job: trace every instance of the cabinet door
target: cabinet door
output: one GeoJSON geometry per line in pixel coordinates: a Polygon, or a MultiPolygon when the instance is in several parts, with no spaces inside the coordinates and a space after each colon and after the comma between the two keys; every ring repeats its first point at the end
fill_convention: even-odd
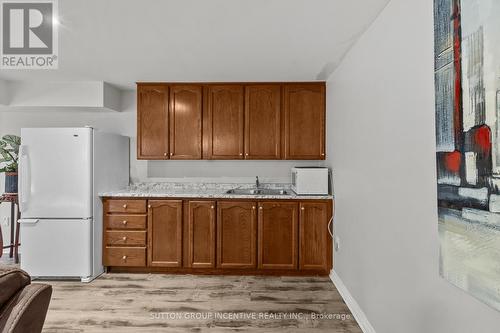
{"type": "Polygon", "coordinates": [[[175,267],[182,267],[182,200],[150,200],[148,206],[148,266],[175,267]]]}
{"type": "Polygon", "coordinates": [[[281,159],[281,85],[251,85],[246,87],[245,94],[245,159],[281,159]]]}
{"type": "Polygon", "coordinates": [[[261,269],[297,269],[297,255],[298,241],[297,237],[298,215],[298,203],[269,202],[259,203],[258,231],[259,229],[258,242],[258,267],[261,269]]]}
{"type": "Polygon", "coordinates": [[[256,207],[255,203],[249,202],[217,202],[217,267],[222,268],[256,268],[256,207]]]}
{"type": "Polygon", "coordinates": [[[201,159],[202,147],[202,87],[193,85],[175,85],[170,87],[170,107],[169,111],[170,127],[170,159],[201,159]]]}
{"type": "Polygon", "coordinates": [[[188,206],[188,262],[186,266],[196,268],[215,268],[215,262],[215,201],[189,201],[188,206]]]}
{"type": "Polygon", "coordinates": [[[300,206],[299,233],[299,269],[304,269],[323,270],[327,271],[330,265],[331,251],[331,239],[328,232],[328,223],[331,216],[328,203],[306,203],[302,202],[300,206]]]}
{"type": "Polygon", "coordinates": [[[244,151],[244,93],[243,86],[237,85],[208,86],[206,97],[204,140],[204,158],[213,159],[242,159],[244,151]]]}
{"type": "Polygon", "coordinates": [[[285,85],[284,99],[285,121],[285,159],[325,159],[325,87],[323,82],[319,84],[295,84],[285,85]]]}
{"type": "Polygon", "coordinates": [[[168,158],[168,91],[168,87],[164,86],[138,85],[137,108],[137,159],[164,159],[168,158]]]}

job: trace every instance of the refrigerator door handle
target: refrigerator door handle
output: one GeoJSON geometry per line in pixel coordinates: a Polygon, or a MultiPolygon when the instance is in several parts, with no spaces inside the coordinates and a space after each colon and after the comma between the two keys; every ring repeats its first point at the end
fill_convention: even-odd
{"type": "Polygon", "coordinates": [[[18,223],[23,224],[35,224],[39,222],[39,219],[20,219],[19,218],[18,223]]]}
{"type": "Polygon", "coordinates": [[[29,188],[28,183],[29,185],[29,171],[28,160],[27,147],[22,145],[20,147],[20,173],[19,177],[20,189],[20,210],[21,212],[25,211],[25,206],[28,201],[27,195],[28,197],[29,188]]]}

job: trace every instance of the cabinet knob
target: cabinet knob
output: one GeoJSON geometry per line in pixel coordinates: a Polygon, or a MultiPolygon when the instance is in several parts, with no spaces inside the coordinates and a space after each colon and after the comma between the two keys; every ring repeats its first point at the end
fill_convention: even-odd
{"type": "Polygon", "coordinates": [[[173,153],[170,153],[170,156],[173,156],[173,153]]]}
{"type": "Polygon", "coordinates": [[[125,235],[122,239],[124,240],[122,241],[126,241],[127,239],[127,237],[125,235]]]}
{"type": "Polygon", "coordinates": [[[257,208],[254,206],[252,206],[252,209],[255,210],[257,208]]]}
{"type": "Polygon", "coordinates": [[[239,156],[243,156],[243,153],[239,153],[239,156]]]}
{"type": "Polygon", "coordinates": [[[124,208],[126,209],[127,208],[127,204],[124,204],[123,207],[124,208]]]}
{"type": "Polygon", "coordinates": [[[305,207],[301,207],[301,210],[304,211],[305,209],[305,207]]]}
{"type": "Polygon", "coordinates": [[[249,156],[249,154],[247,153],[244,155],[249,156]]]}
{"type": "Polygon", "coordinates": [[[216,208],[212,205],[211,208],[212,209],[216,208]]]}
{"type": "Polygon", "coordinates": [[[127,220],[125,220],[121,223],[124,225],[128,224],[127,223],[127,220]]]}
{"type": "Polygon", "coordinates": [[[321,156],[325,156],[325,153],[321,153],[321,156]]]}
{"type": "Polygon", "coordinates": [[[165,151],[164,156],[167,156],[167,153],[165,151]]]}
{"type": "Polygon", "coordinates": [[[151,205],[149,203],[148,208],[151,208],[151,205]]]}
{"type": "Polygon", "coordinates": [[[124,260],[128,259],[127,258],[127,256],[125,255],[121,258],[124,260]]]}
{"type": "Polygon", "coordinates": [[[259,210],[262,210],[264,208],[261,206],[260,205],[259,210]]]}

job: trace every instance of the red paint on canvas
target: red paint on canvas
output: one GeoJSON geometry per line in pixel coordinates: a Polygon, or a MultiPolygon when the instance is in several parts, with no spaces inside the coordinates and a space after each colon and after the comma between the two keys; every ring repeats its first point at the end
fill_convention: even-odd
{"type": "Polygon", "coordinates": [[[444,161],[446,169],[451,172],[455,173],[459,173],[461,164],[462,156],[461,158],[461,153],[457,151],[453,151],[455,152],[447,153],[444,157],[444,161]]]}
{"type": "Polygon", "coordinates": [[[480,148],[484,154],[489,154],[491,149],[491,132],[488,126],[483,125],[476,130],[474,134],[474,141],[476,145],[480,148]]]}

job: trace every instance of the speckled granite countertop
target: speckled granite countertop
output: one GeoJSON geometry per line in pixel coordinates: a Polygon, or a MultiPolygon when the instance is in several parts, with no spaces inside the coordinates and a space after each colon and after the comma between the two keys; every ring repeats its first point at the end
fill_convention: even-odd
{"type": "Polygon", "coordinates": [[[286,195],[239,194],[229,194],[225,192],[231,189],[253,189],[256,187],[252,184],[204,183],[137,183],[129,186],[122,190],[98,193],[100,197],[142,197],[146,198],[150,197],[155,198],[203,198],[226,199],[274,199],[297,200],[323,200],[332,199],[333,195],[296,195],[290,188],[290,184],[278,184],[274,183],[270,184],[262,184],[261,189],[284,189],[290,194],[286,195]]]}

